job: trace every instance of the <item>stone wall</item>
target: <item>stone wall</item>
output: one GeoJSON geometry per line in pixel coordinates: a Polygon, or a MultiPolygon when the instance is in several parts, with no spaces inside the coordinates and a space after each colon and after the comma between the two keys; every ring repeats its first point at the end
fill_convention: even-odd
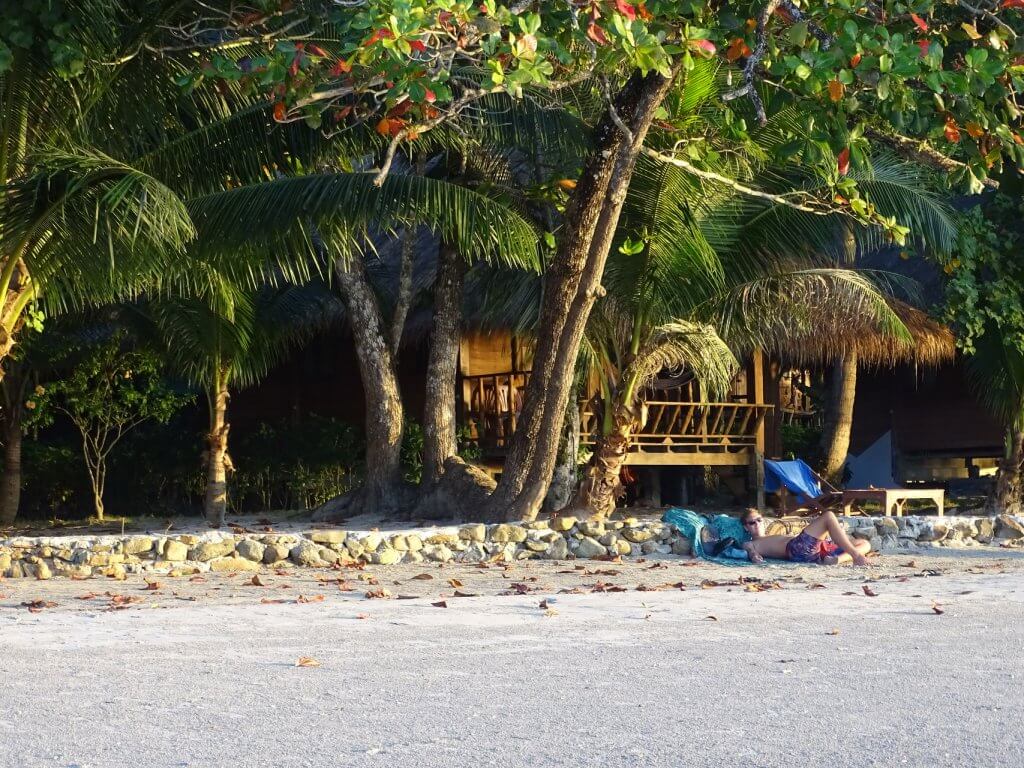
{"type": "MultiPolygon", "coordinates": [[[[599,523],[565,518],[519,524],[473,525],[385,533],[373,531],[316,530],[300,533],[233,533],[211,532],[198,534],[53,537],[18,537],[0,540],[0,575],[11,578],[24,577],[43,579],[59,576],[82,578],[93,576],[123,577],[129,573],[171,573],[182,575],[206,571],[237,572],[286,565],[326,568],[345,561],[381,565],[424,562],[507,562],[529,559],[563,560],[574,558],[637,557],[651,555],[690,555],[691,543],[672,526],[656,521],[625,520],[599,523]]],[[[965,517],[843,518],[852,534],[870,540],[874,549],[885,551],[925,546],[970,546],[995,542],[1010,546],[1024,544],[1024,527],[1018,519],[1004,516],[997,518],[969,518],[965,517]]],[[[807,520],[774,520],[768,533],[797,533],[807,520]]]]}

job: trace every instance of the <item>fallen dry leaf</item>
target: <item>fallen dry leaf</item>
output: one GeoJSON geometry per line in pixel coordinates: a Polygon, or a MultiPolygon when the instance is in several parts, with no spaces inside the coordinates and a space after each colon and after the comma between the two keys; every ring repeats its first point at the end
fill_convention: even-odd
{"type": "Polygon", "coordinates": [[[454,588],[459,588],[464,586],[462,582],[454,578],[450,578],[447,583],[454,588]]]}
{"type": "Polygon", "coordinates": [[[321,663],[315,658],[306,656],[303,656],[298,658],[295,665],[297,667],[320,667],[321,663]]]}
{"type": "Polygon", "coordinates": [[[433,607],[442,608],[447,608],[448,606],[446,601],[442,600],[443,601],[439,601],[431,603],[432,608],[433,607]]]}
{"type": "Polygon", "coordinates": [[[549,608],[545,610],[543,615],[546,617],[552,617],[559,614],[558,613],[555,609],[549,608]]]}
{"type": "Polygon", "coordinates": [[[865,595],[870,597],[874,597],[878,596],[878,593],[874,592],[868,585],[862,585],[862,590],[865,595]]]}
{"type": "Polygon", "coordinates": [[[827,586],[821,583],[812,583],[807,586],[807,589],[825,589],[826,587],[827,586]]]}
{"type": "Polygon", "coordinates": [[[297,598],[296,603],[306,603],[321,602],[325,600],[325,596],[322,594],[307,596],[300,594],[297,598]]]}
{"type": "Polygon", "coordinates": [[[933,601],[932,606],[931,606],[934,613],[938,615],[942,615],[946,612],[939,603],[933,601]]]}
{"type": "Polygon", "coordinates": [[[82,595],[78,595],[76,599],[83,600],[89,600],[98,597],[97,593],[89,592],[82,595]]]}
{"type": "Polygon", "coordinates": [[[431,580],[435,577],[428,573],[422,573],[412,577],[412,580],[431,580]]]}
{"type": "Polygon", "coordinates": [[[159,581],[150,581],[146,580],[146,586],[142,589],[145,591],[156,591],[160,589],[162,585],[159,581]]]}
{"type": "Polygon", "coordinates": [[[366,613],[360,613],[356,615],[356,619],[364,620],[370,618],[370,615],[366,613]]]}
{"type": "Polygon", "coordinates": [[[715,622],[719,621],[717,617],[713,615],[707,615],[705,618],[708,620],[715,621],[715,622]]]}
{"type": "Polygon", "coordinates": [[[829,631],[825,633],[828,635],[838,635],[840,634],[840,630],[838,628],[834,628],[829,631]]]}
{"type": "Polygon", "coordinates": [[[379,587],[378,589],[366,591],[364,596],[368,599],[388,599],[392,597],[392,593],[385,588],[379,587]]]}
{"type": "Polygon", "coordinates": [[[206,581],[205,576],[197,575],[190,578],[189,581],[193,583],[202,583],[206,581]]]}
{"type": "Polygon", "coordinates": [[[37,613],[47,608],[52,608],[57,606],[57,603],[52,601],[46,601],[41,599],[37,599],[29,602],[22,602],[21,606],[28,608],[29,612],[37,613]]]}
{"type": "Polygon", "coordinates": [[[286,602],[284,599],[262,598],[260,602],[263,604],[282,604],[286,602]]]}
{"type": "Polygon", "coordinates": [[[264,587],[269,586],[259,578],[259,574],[254,574],[252,578],[249,583],[252,586],[260,587],[264,587]]]}
{"type": "Polygon", "coordinates": [[[479,593],[465,592],[457,590],[453,593],[455,597],[472,597],[479,596],[479,593]]]}

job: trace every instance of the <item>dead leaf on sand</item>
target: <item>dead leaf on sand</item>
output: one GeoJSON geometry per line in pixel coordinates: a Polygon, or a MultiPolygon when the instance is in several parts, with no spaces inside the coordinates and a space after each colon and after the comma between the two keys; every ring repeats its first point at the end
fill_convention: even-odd
{"type": "Polygon", "coordinates": [[[431,580],[435,577],[428,573],[422,573],[412,577],[412,580],[431,580]]]}
{"type": "Polygon", "coordinates": [[[143,589],[143,591],[155,591],[159,590],[162,586],[159,581],[150,581],[146,580],[146,585],[143,589]]]}
{"type": "Polygon", "coordinates": [[[448,579],[448,583],[451,587],[455,588],[459,588],[464,586],[462,582],[454,578],[450,578],[452,579],[448,579]]]}
{"type": "Polygon", "coordinates": [[[388,599],[392,597],[392,593],[385,588],[379,586],[379,588],[365,592],[365,598],[370,599],[388,599]]]}
{"type": "Polygon", "coordinates": [[[323,602],[326,597],[322,594],[307,596],[300,594],[295,602],[300,603],[306,603],[323,602]]]}
{"type": "Polygon", "coordinates": [[[432,607],[443,608],[447,608],[448,606],[446,601],[442,600],[443,601],[432,602],[431,605],[432,607]]]}
{"type": "Polygon", "coordinates": [[[710,615],[710,614],[705,617],[708,620],[716,622],[720,620],[714,615],[710,615]]]}
{"type": "Polygon", "coordinates": [[[479,593],[466,592],[458,590],[454,591],[454,597],[474,597],[479,596],[479,593]]]}
{"type": "Polygon", "coordinates": [[[41,599],[37,599],[27,602],[22,602],[20,606],[28,608],[29,612],[36,613],[40,612],[45,609],[56,607],[58,603],[51,601],[46,601],[41,599]]]}
{"type": "Polygon", "coordinates": [[[866,596],[873,597],[877,597],[878,593],[874,592],[868,585],[862,585],[863,592],[866,596]]]}
{"type": "Polygon", "coordinates": [[[932,611],[937,615],[942,615],[946,612],[939,603],[933,601],[932,606],[932,611]]]}
{"type": "Polygon", "coordinates": [[[259,574],[254,574],[252,578],[249,583],[252,586],[261,587],[265,587],[269,585],[261,580],[259,574]]]}
{"type": "Polygon", "coordinates": [[[300,656],[294,665],[297,667],[320,667],[321,663],[315,658],[307,656],[300,656]]]}
{"type": "Polygon", "coordinates": [[[834,636],[840,634],[840,630],[838,628],[834,628],[825,633],[828,635],[834,636]]]}

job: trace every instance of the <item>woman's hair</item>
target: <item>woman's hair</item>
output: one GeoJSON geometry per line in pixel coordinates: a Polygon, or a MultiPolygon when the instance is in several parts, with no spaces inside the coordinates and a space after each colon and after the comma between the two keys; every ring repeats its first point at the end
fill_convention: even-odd
{"type": "Polygon", "coordinates": [[[754,508],[748,508],[741,514],[740,519],[741,523],[746,523],[749,517],[753,514],[759,514],[758,510],[754,508]]]}

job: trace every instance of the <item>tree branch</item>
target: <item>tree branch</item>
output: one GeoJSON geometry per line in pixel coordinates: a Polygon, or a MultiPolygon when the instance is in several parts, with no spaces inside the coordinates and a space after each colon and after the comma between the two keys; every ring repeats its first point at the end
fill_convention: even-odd
{"type": "MultiPolygon", "coordinates": [[[[879,129],[870,127],[865,129],[865,135],[886,144],[903,156],[932,167],[948,172],[961,172],[969,169],[966,164],[951,158],[927,144],[927,142],[897,134],[885,132],[879,129]]],[[[998,182],[989,177],[980,181],[984,186],[994,189],[999,187],[998,182]]]]}

